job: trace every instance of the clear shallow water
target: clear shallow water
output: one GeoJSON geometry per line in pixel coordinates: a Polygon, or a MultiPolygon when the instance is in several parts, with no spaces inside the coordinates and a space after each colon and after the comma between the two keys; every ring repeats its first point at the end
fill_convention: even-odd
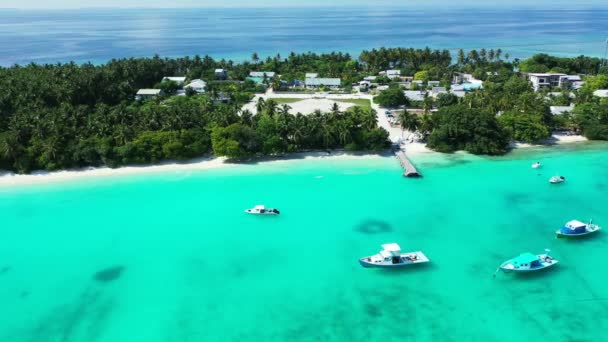
{"type": "Polygon", "coordinates": [[[608,228],[607,196],[608,144],[595,144],[585,147],[566,147],[519,152],[506,158],[481,158],[454,154],[447,163],[435,158],[420,158],[417,162],[426,178],[416,180],[402,179],[397,162],[392,158],[332,161],[298,161],[201,172],[108,179],[104,180],[0,190],[0,211],[3,215],[0,245],[0,341],[93,341],[308,340],[355,341],[415,339],[419,341],[602,341],[608,328],[608,290],[605,285],[607,275],[608,235],[575,242],[554,239],[554,231],[569,218],[592,219],[608,228]],[[399,242],[405,250],[423,250],[433,261],[427,266],[395,272],[365,269],[357,264],[358,257],[375,253],[385,242],[399,242]],[[492,276],[499,263],[524,251],[539,252],[548,247],[562,264],[547,272],[526,277],[492,276]],[[281,208],[281,217],[250,217],[241,211],[260,202],[281,208]],[[92,279],[95,272],[115,266],[125,267],[120,277],[106,283],[92,279]],[[547,178],[559,171],[569,179],[563,186],[550,186],[547,178]],[[529,165],[538,160],[545,165],[541,171],[532,170],[529,165]]]}
{"type": "Polygon", "coordinates": [[[383,47],[431,47],[456,51],[460,49],[501,48],[513,57],[526,57],[539,52],[571,56],[582,54],[596,56],[604,55],[608,8],[594,8],[574,10],[537,9],[461,10],[420,10],[372,7],[368,8],[310,9],[249,9],[113,10],[35,11],[0,10],[0,65],[11,65],[15,63],[72,61],[101,63],[113,58],[152,56],[157,53],[162,56],[209,55],[218,58],[230,58],[238,61],[248,59],[256,51],[262,56],[310,51],[319,52],[342,51],[358,55],[362,50],[383,47]]]}

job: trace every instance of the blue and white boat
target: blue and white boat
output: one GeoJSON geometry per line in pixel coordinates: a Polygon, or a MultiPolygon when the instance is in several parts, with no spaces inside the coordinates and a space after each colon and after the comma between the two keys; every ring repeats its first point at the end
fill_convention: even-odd
{"type": "Polygon", "coordinates": [[[505,272],[532,272],[542,270],[558,264],[558,260],[552,258],[549,254],[550,250],[546,250],[546,253],[537,255],[530,253],[524,253],[512,259],[506,261],[500,265],[500,269],[505,272]]]}
{"type": "Polygon", "coordinates": [[[245,213],[255,215],[278,215],[280,214],[279,210],[272,208],[267,208],[266,209],[264,205],[256,205],[254,208],[245,210],[245,213]]]}
{"type": "Polygon", "coordinates": [[[564,225],[561,229],[557,230],[556,234],[558,238],[565,237],[577,237],[586,236],[598,232],[601,228],[599,225],[593,224],[591,220],[588,224],[582,222],[577,220],[572,220],[564,225]]]}
{"type": "Polygon", "coordinates": [[[430,261],[425,254],[420,251],[404,253],[401,253],[401,249],[399,245],[395,243],[381,245],[383,249],[378,254],[359,259],[361,266],[371,268],[396,268],[408,266],[416,264],[426,263],[430,261]]]}
{"type": "Polygon", "coordinates": [[[557,175],[552,177],[551,177],[549,181],[552,184],[559,184],[565,182],[565,177],[557,175]]]}

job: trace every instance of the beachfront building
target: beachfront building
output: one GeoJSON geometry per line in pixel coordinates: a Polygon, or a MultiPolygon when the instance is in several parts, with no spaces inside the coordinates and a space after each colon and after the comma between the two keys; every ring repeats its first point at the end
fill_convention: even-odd
{"type": "Polygon", "coordinates": [[[608,89],[600,89],[602,90],[597,90],[594,92],[594,96],[602,98],[608,98],[608,89]]]}
{"type": "Polygon", "coordinates": [[[152,99],[162,95],[162,90],[160,89],[139,89],[135,97],[136,100],[143,100],[152,99]]]}
{"type": "Polygon", "coordinates": [[[313,78],[317,78],[318,77],[318,73],[306,73],[305,75],[305,79],[313,78]]]}
{"type": "Polygon", "coordinates": [[[216,79],[221,80],[225,80],[228,78],[228,74],[227,70],[223,69],[215,69],[215,72],[214,72],[216,79]]]}
{"type": "Polygon", "coordinates": [[[178,84],[179,87],[181,87],[184,85],[186,78],[187,77],[169,76],[165,76],[167,77],[163,77],[162,82],[171,81],[172,81],[178,84]]]}
{"type": "Polygon", "coordinates": [[[334,90],[340,88],[341,84],[341,79],[337,78],[307,78],[305,81],[306,88],[309,89],[314,89],[323,87],[327,87],[334,90]]]}
{"type": "Polygon", "coordinates": [[[200,79],[195,79],[185,86],[184,89],[188,89],[189,88],[197,92],[198,93],[204,93],[207,83],[204,81],[200,79]]]}

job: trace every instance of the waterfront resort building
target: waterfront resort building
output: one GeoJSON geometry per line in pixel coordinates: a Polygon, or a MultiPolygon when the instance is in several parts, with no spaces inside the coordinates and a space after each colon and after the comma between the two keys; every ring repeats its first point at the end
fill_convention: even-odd
{"type": "Polygon", "coordinates": [[[305,75],[305,79],[313,78],[317,78],[318,77],[318,73],[306,73],[305,75]]]}
{"type": "Polygon", "coordinates": [[[155,98],[163,94],[161,89],[139,89],[135,97],[136,100],[143,100],[155,98]]]}
{"type": "Polygon", "coordinates": [[[341,79],[337,78],[307,78],[305,81],[306,88],[309,89],[314,89],[319,88],[324,86],[329,88],[333,90],[338,89],[340,88],[341,84],[341,79]]]}
{"type": "Polygon", "coordinates": [[[223,69],[215,69],[215,75],[216,79],[221,80],[225,80],[228,78],[228,74],[227,70],[223,69]]]}
{"type": "Polygon", "coordinates": [[[204,81],[200,79],[196,79],[192,81],[184,87],[185,89],[189,88],[192,89],[198,93],[204,93],[207,83],[204,81]]]}
{"type": "Polygon", "coordinates": [[[169,77],[164,77],[161,82],[172,81],[178,84],[179,87],[181,87],[184,85],[186,78],[187,77],[182,77],[173,76],[169,77]]]}

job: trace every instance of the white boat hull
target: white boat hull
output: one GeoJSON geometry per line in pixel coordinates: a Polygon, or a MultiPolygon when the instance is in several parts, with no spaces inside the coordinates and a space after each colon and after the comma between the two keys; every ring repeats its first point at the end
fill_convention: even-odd
{"type": "Polygon", "coordinates": [[[576,234],[567,234],[562,232],[561,229],[556,231],[556,234],[558,238],[571,238],[588,236],[595,233],[599,232],[602,228],[598,226],[595,226],[591,228],[587,227],[585,232],[576,234]]]}
{"type": "Polygon", "coordinates": [[[372,261],[372,256],[364,257],[359,260],[361,266],[368,268],[397,268],[426,263],[430,261],[426,255],[420,251],[412,252],[400,254],[400,257],[395,257],[388,261],[381,260],[376,262],[372,261]]]}
{"type": "Polygon", "coordinates": [[[512,260],[509,260],[500,265],[500,269],[504,272],[507,273],[511,272],[520,273],[534,272],[549,268],[559,263],[559,261],[550,257],[548,254],[541,254],[537,256],[539,257],[540,265],[536,267],[527,267],[521,266],[517,267],[512,264],[512,260]]]}

